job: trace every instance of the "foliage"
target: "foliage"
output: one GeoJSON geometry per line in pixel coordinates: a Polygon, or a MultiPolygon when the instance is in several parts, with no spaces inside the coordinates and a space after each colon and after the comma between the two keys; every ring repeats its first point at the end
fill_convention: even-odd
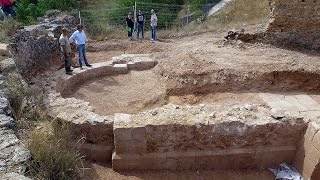
{"type": "Polygon", "coordinates": [[[32,157],[27,167],[28,172],[27,173],[35,179],[52,179],[67,180],[78,179],[81,174],[82,158],[79,152],[78,148],[82,139],[76,142],[72,139],[72,135],[68,125],[57,120],[55,120],[46,113],[43,96],[40,90],[31,89],[22,79],[17,73],[10,73],[7,82],[7,86],[8,88],[7,93],[11,104],[13,108],[17,124],[17,130],[23,129],[28,131],[26,141],[32,157]],[[49,124],[49,129],[39,130],[38,128],[34,129],[35,125],[40,123],[43,124],[49,124]]]}
{"type": "Polygon", "coordinates": [[[58,121],[59,120],[55,120],[50,124],[51,132],[35,130],[29,135],[28,139],[27,144],[32,156],[32,158],[28,165],[28,173],[36,179],[66,180],[78,179],[81,174],[82,162],[82,158],[80,154],[75,145],[78,145],[80,141],[75,143],[71,138],[69,127],[65,124],[58,121]]]}
{"type": "Polygon", "coordinates": [[[19,22],[12,20],[14,19],[9,19],[7,23],[1,23],[0,26],[0,41],[3,42],[8,42],[9,40],[9,36],[13,35],[16,31],[21,25],[19,22]]]}
{"type": "Polygon", "coordinates": [[[16,73],[10,73],[7,79],[7,86],[8,88],[7,93],[10,103],[13,108],[13,113],[17,121],[17,128],[28,128],[32,126],[36,121],[42,121],[46,117],[44,107],[44,99],[43,101],[44,95],[41,90],[33,90],[27,86],[27,84],[22,80],[21,76],[16,73]]]}
{"type": "Polygon", "coordinates": [[[17,4],[16,10],[17,12],[17,16],[20,21],[25,24],[30,24],[35,22],[36,18],[45,15],[46,11],[50,9],[56,9],[64,11],[69,10],[77,6],[76,0],[19,0],[17,4]]]}
{"type": "Polygon", "coordinates": [[[185,0],[117,0],[117,4],[123,7],[133,6],[135,2],[140,3],[138,2],[149,3],[153,3],[166,4],[183,5],[185,2],[185,0]]]}
{"type": "Polygon", "coordinates": [[[270,13],[269,1],[267,0],[255,1],[257,0],[236,0],[238,1],[234,1],[227,5],[224,9],[208,19],[208,24],[210,24],[216,26],[243,26],[246,24],[251,24],[262,23],[262,21],[265,21],[267,17],[270,13]]]}

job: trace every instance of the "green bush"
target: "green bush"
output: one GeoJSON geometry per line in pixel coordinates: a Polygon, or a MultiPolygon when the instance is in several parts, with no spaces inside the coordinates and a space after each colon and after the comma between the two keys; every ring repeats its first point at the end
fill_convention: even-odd
{"type": "Polygon", "coordinates": [[[17,12],[17,16],[20,21],[25,24],[31,24],[35,22],[37,17],[41,17],[41,16],[45,15],[46,11],[52,9],[56,9],[64,11],[69,10],[77,6],[77,1],[75,0],[19,0],[17,4],[16,10],[17,12]]]}

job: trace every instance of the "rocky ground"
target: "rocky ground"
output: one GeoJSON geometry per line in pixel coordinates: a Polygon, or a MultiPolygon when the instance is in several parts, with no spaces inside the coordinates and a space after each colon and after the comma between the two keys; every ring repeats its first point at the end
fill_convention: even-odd
{"type": "Polygon", "coordinates": [[[0,74],[0,134],[0,179],[10,179],[14,180],[16,179],[26,180],[30,179],[23,176],[25,170],[27,161],[30,157],[30,153],[23,143],[18,138],[15,131],[15,124],[14,119],[12,116],[12,110],[10,106],[9,102],[4,91],[5,86],[4,85],[4,76],[0,74]]]}

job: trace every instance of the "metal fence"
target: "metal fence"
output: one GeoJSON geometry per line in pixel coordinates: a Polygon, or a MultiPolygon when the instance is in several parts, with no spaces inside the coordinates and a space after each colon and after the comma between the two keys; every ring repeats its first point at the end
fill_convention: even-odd
{"type": "MultiPolygon", "coordinates": [[[[223,8],[223,6],[233,0],[215,0],[210,3],[194,6],[191,4],[182,5],[141,2],[136,2],[130,6],[126,7],[110,8],[100,7],[100,9],[79,12],[79,18],[86,27],[87,31],[92,35],[97,35],[112,32],[121,33],[125,32],[126,23],[125,21],[130,11],[136,21],[136,15],[140,9],[144,13],[146,20],[145,25],[145,29],[147,32],[150,28],[149,23],[150,25],[151,9],[155,10],[158,18],[158,30],[179,30],[188,28],[190,24],[199,24],[205,21],[208,15],[213,13],[219,14],[219,8],[223,8]]],[[[235,19],[236,19],[232,12],[226,15],[215,15],[207,21],[214,21],[215,26],[222,26],[229,23],[235,19]]],[[[244,14],[237,14],[245,19],[250,12],[244,11],[237,7],[232,7],[244,14]]],[[[263,25],[260,27],[265,27],[266,21],[264,22],[259,22],[263,25]]],[[[250,16],[249,20],[255,18],[250,16]]]]}
{"type": "Polygon", "coordinates": [[[151,9],[155,10],[158,18],[158,29],[162,30],[181,29],[189,23],[194,22],[203,21],[211,8],[212,7],[217,4],[221,0],[216,0],[216,2],[212,3],[205,4],[195,7],[191,5],[185,5],[165,4],[157,3],[139,2],[135,2],[132,6],[107,9],[103,9],[98,11],[79,11],[79,18],[82,23],[85,24],[87,29],[93,34],[98,34],[111,29],[120,29],[125,27],[125,21],[129,11],[131,12],[136,21],[136,15],[140,9],[144,14],[146,19],[145,29],[149,30],[150,19],[151,15],[151,9]]]}

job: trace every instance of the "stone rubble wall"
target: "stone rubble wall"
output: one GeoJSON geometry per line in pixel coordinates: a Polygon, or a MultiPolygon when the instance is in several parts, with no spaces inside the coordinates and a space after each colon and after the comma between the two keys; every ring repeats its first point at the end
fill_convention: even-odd
{"type": "Polygon", "coordinates": [[[270,0],[270,3],[272,11],[271,15],[271,19],[266,29],[266,34],[261,34],[265,37],[263,39],[268,43],[280,46],[287,47],[301,47],[307,49],[320,49],[320,34],[319,30],[320,24],[320,19],[319,15],[320,9],[320,2],[313,0],[270,0]]]}
{"type": "Polygon", "coordinates": [[[47,17],[42,19],[42,22],[36,25],[28,26],[18,30],[12,37],[9,44],[8,49],[13,58],[18,69],[26,80],[36,74],[49,70],[55,70],[63,66],[63,61],[61,58],[61,52],[58,40],[59,37],[62,32],[62,27],[67,27],[73,31],[76,26],[77,21],[75,17],[71,16],[62,15],[58,10],[56,13],[52,13],[47,17]]]}
{"type": "Polygon", "coordinates": [[[216,107],[207,105],[193,106],[178,106],[166,105],[168,106],[136,115],[120,114],[115,114],[114,129],[115,148],[112,161],[114,170],[172,170],[209,169],[224,170],[231,169],[266,168],[275,167],[283,162],[291,163],[294,159],[296,151],[296,147],[304,132],[307,124],[302,119],[288,116],[279,121],[272,118],[272,114],[268,109],[258,106],[250,106],[242,108],[236,107],[221,113],[211,113],[214,112],[219,112],[216,107]]]}
{"type": "Polygon", "coordinates": [[[69,94],[78,86],[85,81],[104,76],[110,76],[129,73],[132,70],[144,70],[153,68],[156,64],[156,61],[152,60],[148,55],[141,55],[137,54],[133,55],[128,54],[113,58],[112,61],[93,64],[93,67],[89,68],[85,68],[82,70],[78,69],[74,69],[73,76],[65,75],[64,70],[57,71],[54,77],[54,83],[51,84],[53,90],[49,94],[46,103],[49,114],[54,118],[58,118],[70,124],[74,137],[78,139],[81,137],[85,137],[85,143],[80,148],[82,154],[86,156],[86,159],[98,162],[110,162],[114,148],[114,140],[113,127],[114,117],[113,115],[107,116],[101,116],[95,113],[93,108],[85,101],[73,98],[64,98],[69,94]]]}
{"type": "MultiPolygon", "coordinates": [[[[26,168],[26,164],[31,156],[29,151],[21,141],[17,137],[14,130],[15,126],[14,118],[12,116],[12,110],[8,99],[5,92],[6,85],[5,84],[5,77],[2,73],[0,76],[0,179],[11,180],[17,179],[26,180],[30,180],[29,178],[22,176],[25,172],[26,168]]],[[[5,63],[1,62],[1,72],[7,72],[13,69],[14,65],[10,59],[5,61],[4,59],[5,63]]]]}

